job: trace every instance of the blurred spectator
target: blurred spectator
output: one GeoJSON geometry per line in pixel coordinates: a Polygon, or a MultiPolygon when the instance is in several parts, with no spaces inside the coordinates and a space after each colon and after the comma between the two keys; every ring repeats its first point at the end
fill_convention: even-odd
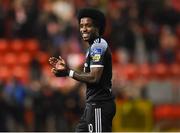
{"type": "MultiPolygon", "coordinates": [[[[127,7],[127,1],[123,0],[119,1],[114,0],[116,1],[113,1],[109,2],[108,9],[106,9],[112,12],[107,12],[107,13],[109,17],[108,20],[109,18],[109,23],[111,28],[110,31],[109,36],[110,34],[110,43],[113,50],[119,47],[123,47],[122,46],[127,44],[125,44],[125,40],[126,38],[124,37],[127,32],[128,32],[127,25],[128,18],[126,17],[129,17],[125,14],[128,12],[125,12],[127,7]]],[[[129,41],[131,41],[130,39],[129,41]]]]}
{"type": "Polygon", "coordinates": [[[39,91],[35,93],[33,103],[34,116],[35,120],[34,122],[35,124],[34,130],[36,131],[40,131],[49,130],[47,129],[48,125],[47,126],[48,117],[52,114],[53,108],[53,104],[52,100],[53,96],[52,90],[49,89],[48,86],[43,86],[39,91]]]}
{"type": "Polygon", "coordinates": [[[31,81],[39,81],[41,78],[42,73],[41,66],[40,62],[35,58],[34,57],[30,63],[30,75],[29,76],[31,81]]]}
{"type": "Polygon", "coordinates": [[[143,35],[144,33],[144,38],[146,50],[148,61],[149,63],[153,63],[153,64],[158,62],[159,60],[159,55],[158,51],[159,53],[158,49],[160,48],[158,40],[159,40],[158,35],[159,37],[159,29],[157,25],[151,20],[145,20],[144,23],[144,30],[143,35]]]}
{"type": "Polygon", "coordinates": [[[163,1],[163,5],[162,9],[159,9],[159,13],[156,14],[157,21],[161,24],[166,24],[171,26],[175,26],[180,20],[180,12],[179,12],[176,10],[175,9],[173,6],[172,0],[165,0],[163,1]]]}
{"type": "Polygon", "coordinates": [[[24,129],[25,124],[24,119],[24,104],[26,96],[26,89],[24,85],[22,84],[21,83],[19,80],[14,77],[13,76],[12,80],[9,81],[5,86],[4,90],[5,98],[8,108],[8,112],[7,112],[10,116],[14,122],[13,124],[14,126],[14,130],[17,131],[23,131],[24,129]]]}
{"type": "Polygon", "coordinates": [[[1,105],[0,112],[0,130],[1,132],[5,132],[8,131],[7,126],[7,111],[8,111],[6,103],[5,103],[3,91],[4,91],[4,84],[1,80],[0,83],[0,107],[1,105]]]}
{"type": "Polygon", "coordinates": [[[61,19],[65,22],[67,23],[68,22],[72,21],[72,19],[75,15],[74,12],[75,14],[73,3],[71,0],[65,1],[67,0],[54,0],[56,1],[52,1],[52,12],[57,15],[59,19],[61,19]]]}
{"type": "Polygon", "coordinates": [[[0,1],[0,13],[1,11],[0,18],[0,38],[5,37],[5,29],[6,31],[5,26],[5,18],[7,14],[6,14],[4,6],[2,1],[0,1]]]}
{"type": "Polygon", "coordinates": [[[169,64],[175,62],[176,51],[177,47],[177,37],[169,26],[164,26],[166,25],[162,26],[159,39],[160,43],[159,41],[160,45],[160,53],[161,55],[160,54],[161,61],[162,61],[169,64]]]}
{"type": "Polygon", "coordinates": [[[34,0],[27,1],[21,0],[14,0],[13,3],[13,8],[11,12],[12,16],[12,37],[19,38],[28,38],[35,37],[35,29],[36,21],[38,14],[37,5],[36,5],[34,0]]]}

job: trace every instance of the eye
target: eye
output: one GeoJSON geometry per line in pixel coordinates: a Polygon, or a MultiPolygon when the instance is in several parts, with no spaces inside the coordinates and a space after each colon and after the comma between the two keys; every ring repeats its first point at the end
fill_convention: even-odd
{"type": "Polygon", "coordinates": [[[89,28],[92,27],[92,24],[87,24],[88,29],[89,28]]]}
{"type": "Polygon", "coordinates": [[[84,25],[80,24],[80,28],[83,28],[83,26],[84,25]]]}

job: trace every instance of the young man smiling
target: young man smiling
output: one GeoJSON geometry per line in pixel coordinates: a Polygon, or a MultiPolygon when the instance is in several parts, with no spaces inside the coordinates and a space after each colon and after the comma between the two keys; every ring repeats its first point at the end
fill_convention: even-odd
{"type": "Polygon", "coordinates": [[[68,76],[76,80],[86,83],[87,87],[86,92],[86,103],[84,112],[76,128],[76,132],[110,132],[112,129],[112,120],[115,114],[116,109],[115,108],[114,98],[112,94],[111,88],[112,70],[112,66],[111,53],[108,45],[106,41],[102,38],[105,28],[105,17],[103,13],[98,10],[90,8],[86,8],[80,10],[78,14],[79,28],[82,38],[84,41],[88,42],[89,46],[87,50],[86,56],[86,60],[84,64],[84,72],[78,72],[74,70],[68,68],[64,60],[60,57],[58,58],[52,57],[48,60],[53,67],[52,72],[58,77],[68,76]]]}

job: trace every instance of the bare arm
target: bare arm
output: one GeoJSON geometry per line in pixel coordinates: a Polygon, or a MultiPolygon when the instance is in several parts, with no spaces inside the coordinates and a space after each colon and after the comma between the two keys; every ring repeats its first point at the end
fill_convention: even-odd
{"type": "MultiPolygon", "coordinates": [[[[89,73],[81,72],[77,72],[73,71],[73,74],[70,77],[74,78],[76,80],[87,83],[97,83],[100,79],[103,71],[103,67],[92,67],[89,73]]],[[[60,57],[59,58],[51,57],[49,60],[50,64],[54,67],[51,69],[52,73],[53,73],[58,77],[62,77],[70,75],[71,74],[68,74],[72,72],[72,70],[69,71],[64,60],[60,57]]]]}
{"type": "Polygon", "coordinates": [[[103,71],[103,67],[93,67],[92,69],[91,67],[91,72],[87,73],[83,72],[74,72],[73,77],[71,77],[79,81],[87,83],[95,83],[99,82],[100,79],[103,71]]]}

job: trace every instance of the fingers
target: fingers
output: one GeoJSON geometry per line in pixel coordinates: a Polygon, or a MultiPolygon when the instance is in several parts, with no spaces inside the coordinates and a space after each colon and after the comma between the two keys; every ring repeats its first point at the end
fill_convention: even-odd
{"type": "Polygon", "coordinates": [[[50,62],[50,63],[53,67],[56,66],[56,62],[50,62]]]}
{"type": "Polygon", "coordinates": [[[64,61],[61,57],[60,55],[59,58],[59,59],[55,57],[51,57],[49,58],[49,62],[56,62],[60,61],[64,62],[64,61]]]}
{"type": "Polygon", "coordinates": [[[65,63],[65,62],[60,55],[59,58],[62,62],[64,65],[65,63]]]}
{"type": "Polygon", "coordinates": [[[54,68],[56,65],[60,60],[58,58],[54,57],[50,57],[49,60],[49,62],[54,68]]]}
{"type": "Polygon", "coordinates": [[[62,59],[61,55],[60,57],[59,55],[59,59],[62,59]]]}
{"type": "Polygon", "coordinates": [[[54,57],[50,57],[49,60],[49,62],[58,62],[59,59],[58,59],[54,57]]]}
{"type": "Polygon", "coordinates": [[[49,62],[52,66],[53,67],[51,71],[54,73],[57,73],[58,70],[62,70],[65,69],[66,64],[65,63],[65,62],[61,57],[60,55],[59,58],[54,57],[50,57],[49,60],[49,62]]]}
{"type": "Polygon", "coordinates": [[[57,72],[56,68],[52,68],[51,71],[52,73],[56,74],[57,72]]]}
{"type": "Polygon", "coordinates": [[[56,64],[58,61],[58,59],[54,57],[50,57],[49,59],[49,63],[52,65],[56,64]]]}

